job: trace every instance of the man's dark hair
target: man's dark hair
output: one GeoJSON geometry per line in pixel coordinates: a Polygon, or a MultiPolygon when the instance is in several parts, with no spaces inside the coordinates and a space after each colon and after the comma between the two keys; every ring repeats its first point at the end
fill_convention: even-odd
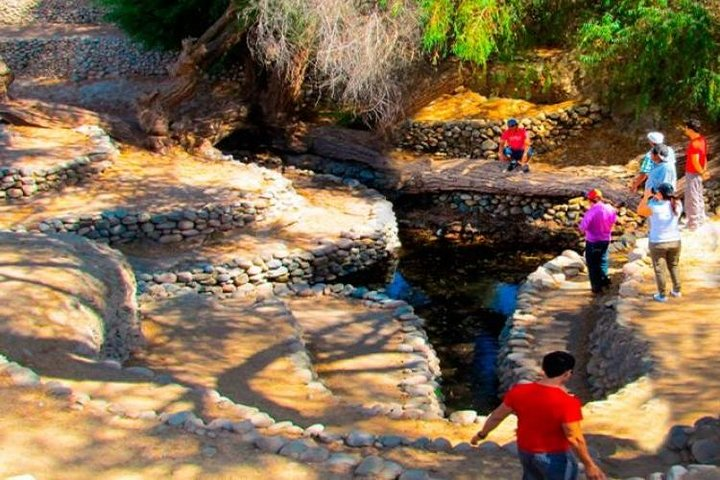
{"type": "Polygon", "coordinates": [[[695,118],[689,118],[684,121],[685,126],[690,129],[698,133],[700,133],[702,126],[702,125],[699,119],[695,118]]]}
{"type": "Polygon", "coordinates": [[[570,353],[563,351],[554,351],[544,356],[542,363],[542,369],[548,378],[555,378],[574,368],[575,364],[575,358],[570,353]]]}
{"type": "Polygon", "coordinates": [[[652,153],[659,156],[664,159],[668,157],[669,153],[668,147],[662,144],[656,144],[652,149],[652,153]]]}

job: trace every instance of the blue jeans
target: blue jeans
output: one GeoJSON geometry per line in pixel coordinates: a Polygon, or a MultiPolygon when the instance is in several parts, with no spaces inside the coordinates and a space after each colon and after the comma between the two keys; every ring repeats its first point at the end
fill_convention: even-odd
{"type": "Polygon", "coordinates": [[[559,453],[531,453],[520,451],[518,453],[523,469],[523,475],[522,480],[575,480],[578,478],[579,470],[577,461],[570,451],[559,453]]]}
{"type": "Polygon", "coordinates": [[[585,254],[588,270],[588,275],[590,280],[592,291],[597,293],[601,291],[603,287],[609,284],[608,272],[609,262],[608,249],[609,245],[609,241],[603,241],[599,242],[586,242],[585,254]]]}
{"type": "MultiPolygon", "coordinates": [[[[525,153],[524,149],[520,149],[516,150],[512,149],[508,146],[507,146],[502,150],[506,157],[511,159],[511,161],[518,162],[522,159],[523,154],[525,153]]],[[[528,161],[532,157],[534,152],[531,146],[527,153],[527,157],[528,161]]]]}

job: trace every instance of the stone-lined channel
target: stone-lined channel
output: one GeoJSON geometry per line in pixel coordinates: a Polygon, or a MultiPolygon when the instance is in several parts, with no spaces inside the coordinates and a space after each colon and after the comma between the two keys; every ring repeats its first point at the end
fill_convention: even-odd
{"type": "Polygon", "coordinates": [[[414,306],[417,313],[426,320],[425,329],[441,361],[442,373],[442,390],[448,412],[472,408],[482,414],[490,411],[498,404],[496,364],[498,349],[498,338],[508,316],[514,311],[517,290],[521,282],[541,264],[557,255],[548,248],[537,250],[503,249],[481,245],[462,246],[436,240],[422,230],[401,228],[400,233],[402,244],[399,263],[392,270],[345,277],[342,281],[377,288],[385,288],[392,297],[403,299],[414,306]]]}

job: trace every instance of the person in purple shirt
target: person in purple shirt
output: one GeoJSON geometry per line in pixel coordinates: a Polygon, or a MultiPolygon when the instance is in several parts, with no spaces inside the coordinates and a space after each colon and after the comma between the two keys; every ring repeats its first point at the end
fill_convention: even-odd
{"type": "Polygon", "coordinates": [[[585,255],[592,292],[597,294],[610,285],[608,270],[609,263],[608,250],[613,227],[617,219],[617,214],[614,208],[603,200],[602,193],[599,189],[591,189],[586,196],[592,205],[585,214],[578,227],[585,235],[586,242],[585,255]]]}

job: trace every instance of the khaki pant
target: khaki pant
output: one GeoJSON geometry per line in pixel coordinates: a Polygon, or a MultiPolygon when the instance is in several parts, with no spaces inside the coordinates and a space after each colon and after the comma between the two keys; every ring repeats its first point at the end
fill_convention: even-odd
{"type": "Polygon", "coordinates": [[[681,249],[681,241],[670,241],[672,242],[650,243],[649,248],[655,274],[658,292],[663,295],[667,295],[665,269],[669,271],[673,287],[673,291],[680,292],[681,286],[678,274],[678,267],[681,249]]]}
{"type": "Polygon", "coordinates": [[[703,225],[706,221],[705,204],[703,194],[703,181],[701,176],[697,174],[687,174],[685,177],[686,184],[684,198],[684,209],[687,220],[687,228],[693,230],[703,225]]]}

